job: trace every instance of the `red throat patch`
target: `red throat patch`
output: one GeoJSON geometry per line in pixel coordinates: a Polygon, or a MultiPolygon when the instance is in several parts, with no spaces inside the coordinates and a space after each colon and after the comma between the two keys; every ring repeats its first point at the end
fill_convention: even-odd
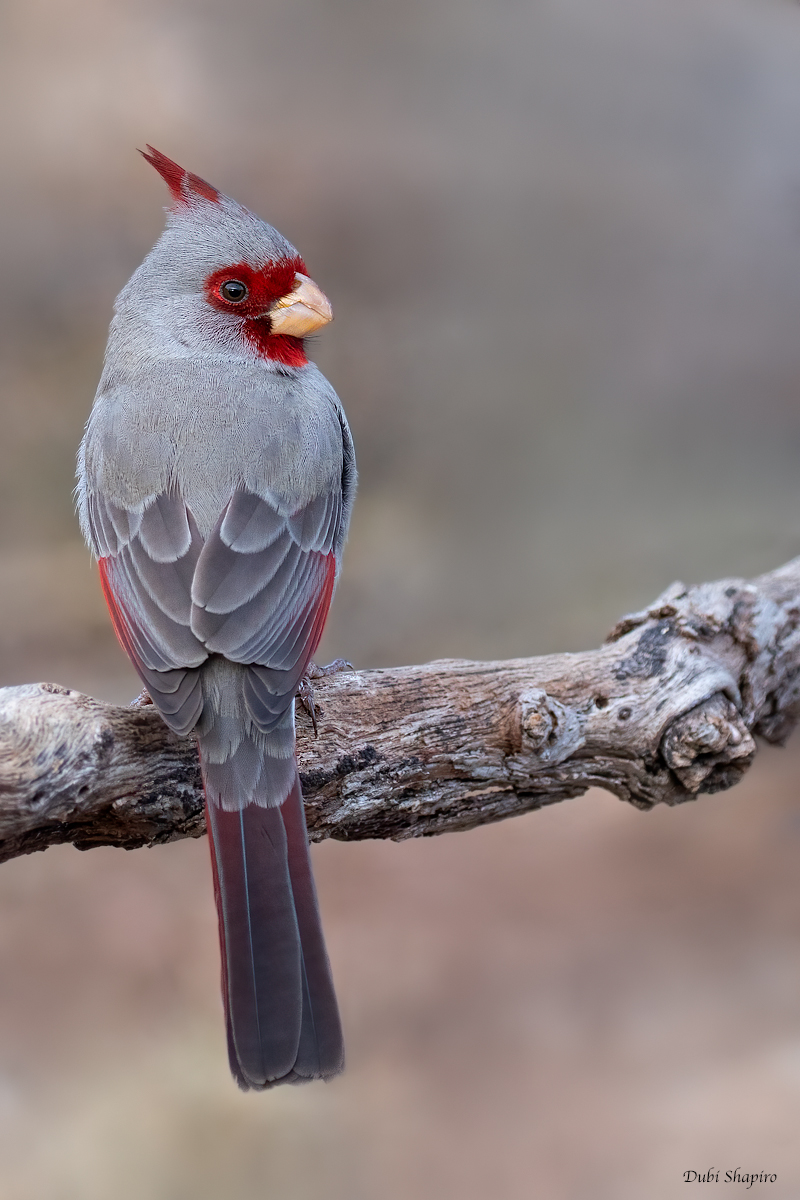
{"type": "Polygon", "coordinates": [[[192,197],[199,197],[218,204],[220,194],[217,189],[198,176],[187,171],[165,155],[148,144],[146,149],[150,152],[140,151],[142,155],[158,172],[167,184],[174,203],[188,203],[192,197]]]}
{"type": "Polygon", "coordinates": [[[287,366],[298,368],[307,364],[308,360],[304,350],[304,342],[302,338],[289,335],[272,335],[269,331],[269,323],[268,319],[249,322],[245,325],[244,335],[248,343],[260,356],[287,366]]]}

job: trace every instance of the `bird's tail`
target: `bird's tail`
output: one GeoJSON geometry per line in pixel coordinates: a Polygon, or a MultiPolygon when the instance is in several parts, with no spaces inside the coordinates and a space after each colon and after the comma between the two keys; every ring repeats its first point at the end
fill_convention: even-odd
{"type": "Polygon", "coordinates": [[[344,1052],[341,1028],[311,870],[301,788],[295,758],[274,758],[248,738],[232,758],[261,756],[259,780],[269,782],[283,781],[278,795],[286,795],[282,803],[269,805],[270,795],[245,794],[236,808],[237,764],[214,762],[202,735],[199,740],[222,957],[222,984],[231,1071],[242,1088],[264,1089],[284,1082],[300,1082],[333,1076],[342,1069],[344,1052]]]}

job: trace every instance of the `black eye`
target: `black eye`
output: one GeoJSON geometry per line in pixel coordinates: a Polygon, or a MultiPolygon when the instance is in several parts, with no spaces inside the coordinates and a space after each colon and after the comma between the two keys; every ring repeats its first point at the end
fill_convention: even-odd
{"type": "Polygon", "coordinates": [[[238,303],[244,300],[248,294],[248,290],[245,284],[237,280],[228,280],[220,286],[220,295],[227,301],[234,303],[238,303]]]}

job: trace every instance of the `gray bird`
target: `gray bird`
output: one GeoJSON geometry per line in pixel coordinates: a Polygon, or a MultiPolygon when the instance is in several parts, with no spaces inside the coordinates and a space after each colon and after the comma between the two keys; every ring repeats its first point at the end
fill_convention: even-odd
{"type": "Polygon", "coordinates": [[[310,866],[302,796],[295,755],[294,698],[320,639],[338,575],[357,481],[353,444],[342,406],[333,389],[304,352],[303,337],[331,320],[331,307],[296,251],[274,228],[150,146],[144,156],[167,182],[172,200],[164,233],[117,298],[99,387],[79,453],[77,496],[82,531],[98,563],[115,631],[163,719],[177,734],[198,736],[221,944],[223,990],[231,1070],[242,1088],[259,1088],[332,1076],[344,1066],[342,1034],[310,866]]]}

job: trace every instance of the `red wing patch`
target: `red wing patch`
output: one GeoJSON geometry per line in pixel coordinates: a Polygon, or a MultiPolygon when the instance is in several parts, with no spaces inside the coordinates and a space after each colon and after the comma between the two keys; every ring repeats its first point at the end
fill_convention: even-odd
{"type": "Polygon", "coordinates": [[[325,556],[327,560],[325,578],[319,597],[316,602],[316,616],[309,640],[307,649],[306,666],[313,656],[320,642],[332,600],[335,578],[335,558],[332,553],[325,556]]]}
{"type": "Polygon", "coordinates": [[[136,663],[138,659],[130,633],[130,619],[114,592],[110,576],[110,569],[109,564],[114,561],[109,558],[99,558],[98,565],[103,593],[109,612],[115,633],[121,646],[132,662],[136,663]]]}

